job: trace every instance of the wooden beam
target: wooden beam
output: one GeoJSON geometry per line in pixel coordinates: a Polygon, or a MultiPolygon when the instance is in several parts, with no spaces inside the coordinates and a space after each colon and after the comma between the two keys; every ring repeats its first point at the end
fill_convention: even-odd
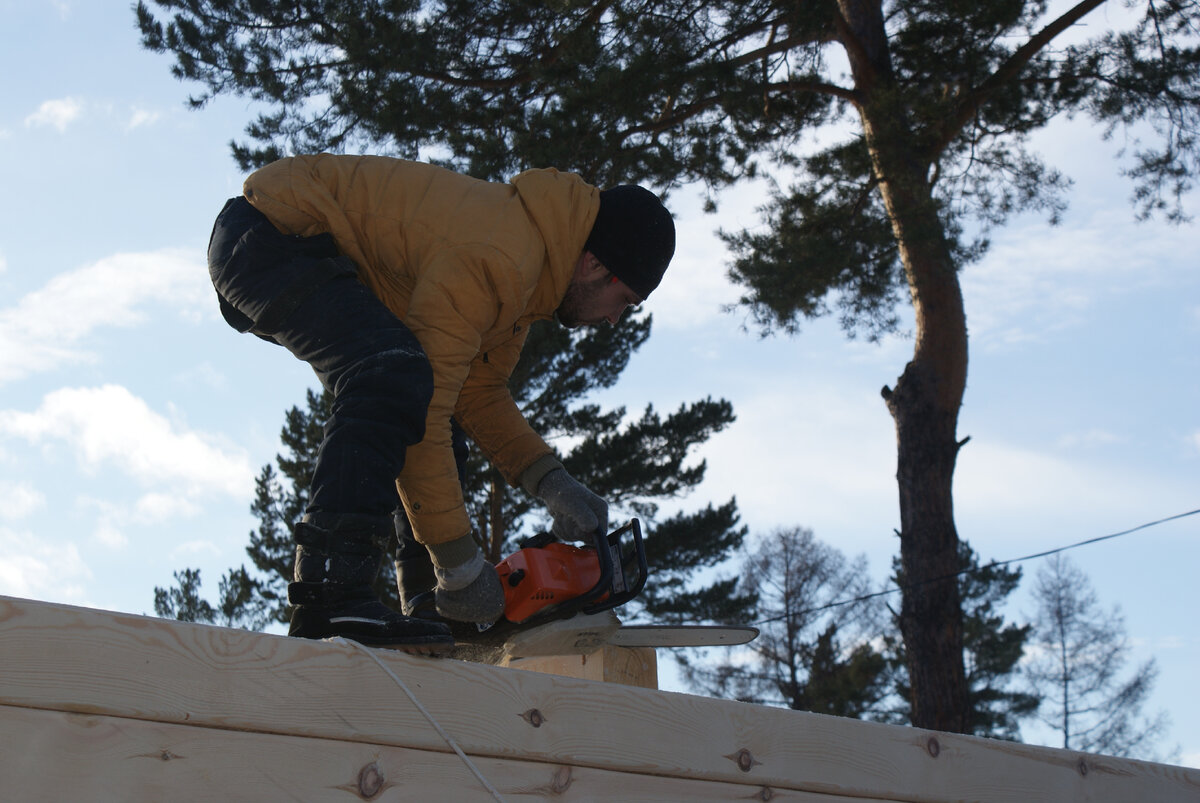
{"type": "MultiPolygon", "coordinates": [[[[743,785],[749,798],[765,787],[847,797],[923,801],[1153,801],[1192,803],[1200,798],[1200,772],[1184,768],[851,720],[643,689],[362,648],[346,642],[325,643],[0,597],[0,705],[235,731],[296,736],[447,754],[450,750],[438,727],[472,758],[530,761],[572,767],[743,785]]],[[[20,728],[0,722],[0,731],[20,728]]]]}
{"type": "MultiPolygon", "coordinates": [[[[154,803],[179,799],[191,803],[228,803],[235,800],[300,800],[308,802],[358,800],[410,800],[485,801],[494,799],[484,781],[504,799],[685,801],[728,801],[748,796],[746,785],[627,773],[558,764],[484,757],[471,759],[483,780],[454,754],[340,741],[223,730],[101,716],[0,706],[0,775],[4,780],[2,799],[16,801],[86,801],[90,803],[154,803]]],[[[859,803],[846,797],[799,792],[787,794],[787,800],[803,803],[859,803]]],[[[770,799],[774,792],[763,787],[752,799],[770,799]]]]}

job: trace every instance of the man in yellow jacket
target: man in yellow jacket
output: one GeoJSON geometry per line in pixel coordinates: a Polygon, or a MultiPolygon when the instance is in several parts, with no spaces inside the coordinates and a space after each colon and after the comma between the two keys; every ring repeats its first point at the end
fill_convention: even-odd
{"type": "Polygon", "coordinates": [[[335,399],[317,459],[306,513],[295,525],[295,576],[287,591],[293,610],[290,635],[313,638],[343,636],[369,644],[431,653],[454,643],[445,623],[403,615],[385,606],[371,589],[392,536],[397,493],[414,535],[432,560],[436,612],[449,621],[493,622],[503,611],[503,590],[475,543],[463,499],[455,453],[464,431],[508,480],[544,501],[560,537],[579,541],[607,528],[607,503],[567,474],[549,446],[524,420],[506,388],[532,322],[552,318],[569,327],[615,323],[627,307],[641,303],[658,284],[675,250],[673,219],[653,192],[628,184],[601,191],[575,175],[550,169],[525,171],[506,184],[481,181],[433,166],[394,158],[323,155],[286,158],[254,172],[217,218],[209,248],[210,272],[225,318],[233,327],[278,343],[309,364],[335,399]]]}

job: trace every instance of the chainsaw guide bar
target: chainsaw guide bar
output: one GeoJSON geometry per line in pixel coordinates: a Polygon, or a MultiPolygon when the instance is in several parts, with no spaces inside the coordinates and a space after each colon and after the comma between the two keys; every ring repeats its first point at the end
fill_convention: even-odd
{"type": "Polygon", "coordinates": [[[758,636],[759,629],[748,626],[695,625],[623,625],[609,639],[607,643],[615,646],[632,647],[658,647],[669,648],[680,647],[735,646],[748,643],[758,636]]]}
{"type": "Polygon", "coordinates": [[[502,643],[485,630],[475,642],[470,635],[458,635],[458,643],[450,655],[465,660],[488,663],[500,663],[508,659],[590,654],[608,645],[626,647],[675,648],[725,646],[736,646],[748,643],[758,635],[758,629],[749,626],[695,625],[623,625],[612,610],[595,614],[582,614],[515,631],[510,630],[502,643]]]}

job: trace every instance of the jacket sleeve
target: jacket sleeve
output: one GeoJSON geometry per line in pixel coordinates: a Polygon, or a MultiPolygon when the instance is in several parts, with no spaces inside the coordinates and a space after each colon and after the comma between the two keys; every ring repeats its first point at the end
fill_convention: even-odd
{"type": "Polygon", "coordinates": [[[511,396],[508,384],[528,334],[528,321],[517,323],[511,338],[481,354],[474,360],[460,394],[455,415],[463,428],[510,484],[517,485],[523,471],[544,455],[552,454],[552,450],[527,422],[511,396]]]}
{"type": "Polygon", "coordinates": [[[419,541],[426,543],[443,543],[469,534],[471,530],[462,495],[450,441],[450,421],[472,364],[479,352],[483,333],[491,329],[499,314],[505,288],[497,287],[495,266],[478,259],[465,260],[450,252],[440,257],[425,269],[414,287],[405,322],[424,347],[433,369],[434,389],[427,415],[424,440],[407,450],[405,465],[397,481],[399,493],[419,541]]]}

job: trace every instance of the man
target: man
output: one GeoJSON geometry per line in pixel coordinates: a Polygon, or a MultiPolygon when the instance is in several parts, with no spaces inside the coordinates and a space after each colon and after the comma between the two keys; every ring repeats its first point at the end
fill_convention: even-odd
{"type": "Polygon", "coordinates": [[[567,327],[615,323],[627,307],[641,303],[658,284],[674,252],[674,223],[656,195],[628,184],[600,192],[575,175],[550,169],[525,171],[507,184],[480,181],[430,165],[382,157],[322,155],[285,158],[249,176],[242,197],[229,200],[217,220],[209,248],[210,273],[228,323],[279,344],[310,364],[335,401],[317,458],[307,512],[295,526],[296,572],[287,594],[294,607],[289,634],[314,639],[341,635],[368,644],[428,653],[453,646],[449,628],[442,622],[402,615],[385,606],[371,589],[392,534],[397,490],[413,534],[432,560],[434,606],[442,619],[461,622],[492,622],[503,613],[503,591],[493,567],[485,561],[471,535],[454,452],[464,431],[510,482],[541,499],[553,517],[555,534],[579,541],[607,528],[607,503],[570,476],[541,437],[523,419],[506,387],[532,321],[554,317],[567,327]]]}

